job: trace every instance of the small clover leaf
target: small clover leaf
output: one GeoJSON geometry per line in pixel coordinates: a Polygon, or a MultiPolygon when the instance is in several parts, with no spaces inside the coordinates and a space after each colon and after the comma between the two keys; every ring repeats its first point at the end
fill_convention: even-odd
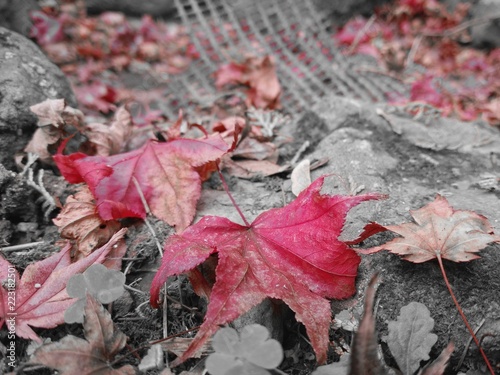
{"type": "Polygon", "coordinates": [[[100,303],[107,304],[113,302],[121,296],[124,291],[125,275],[119,271],[111,270],[100,264],[94,264],[88,268],[83,274],[77,274],[69,279],[66,288],[68,295],[73,298],[79,298],[76,302],[65,311],[65,323],[83,323],[85,301],[87,292],[95,297],[100,303]]]}
{"type": "Polygon", "coordinates": [[[254,324],[244,327],[240,334],[235,330],[231,328],[222,328],[214,335],[212,345],[216,352],[209,356],[206,363],[206,367],[210,374],[215,375],[249,374],[256,375],[269,375],[267,370],[276,368],[283,361],[283,351],[280,343],[276,340],[270,339],[268,330],[262,325],[254,324]]]}

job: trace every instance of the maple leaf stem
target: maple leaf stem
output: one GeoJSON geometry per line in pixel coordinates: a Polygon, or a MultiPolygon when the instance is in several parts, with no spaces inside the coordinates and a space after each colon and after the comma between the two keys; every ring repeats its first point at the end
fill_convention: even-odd
{"type": "Polygon", "coordinates": [[[445,271],[441,256],[438,252],[437,254],[437,258],[444,280],[449,292],[456,307],[459,313],[467,328],[478,348],[491,374],[494,375],[495,373],[485,353],[482,348],[478,339],[470,325],[457,300],[453,292],[445,271]]]}
{"type": "Polygon", "coordinates": [[[229,190],[227,183],[218,166],[217,165],[219,175],[220,177],[225,191],[229,197],[233,205],[236,209],[246,226],[250,226],[249,222],[246,219],[241,210],[234,199],[229,190]]]}

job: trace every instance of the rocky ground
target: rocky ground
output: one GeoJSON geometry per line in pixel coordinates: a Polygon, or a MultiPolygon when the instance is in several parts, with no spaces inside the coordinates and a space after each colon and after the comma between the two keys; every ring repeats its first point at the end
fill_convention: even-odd
{"type": "MultiPolygon", "coordinates": [[[[408,210],[415,210],[432,201],[437,194],[444,195],[455,209],[474,211],[488,218],[496,233],[500,233],[500,131],[481,121],[466,123],[429,114],[416,118],[385,104],[374,104],[337,96],[330,96],[277,130],[281,136],[293,138],[293,142],[281,146],[281,157],[289,161],[307,141],[309,145],[301,153],[301,159],[328,160],[326,164],[312,171],[312,180],[325,174],[330,175],[323,189],[328,193],[343,194],[378,192],[388,195],[388,199],[362,204],[350,212],[342,239],[346,241],[357,237],[366,222],[375,221],[383,225],[398,224],[412,220],[408,210]]],[[[15,154],[27,144],[36,128],[36,119],[28,107],[49,98],[63,98],[75,108],[77,103],[68,82],[57,66],[51,63],[33,42],[5,28],[0,29],[0,247],[41,241],[35,246],[4,254],[19,270],[57,250],[58,231],[51,221],[58,211],[47,214],[41,202],[40,183],[36,183],[36,174],[43,166],[36,167],[34,180],[16,166],[15,154]]],[[[434,321],[438,340],[430,356],[435,359],[451,340],[455,346],[447,373],[486,374],[486,369],[475,344],[469,345],[470,337],[451,299],[436,261],[414,264],[386,252],[363,256],[357,281],[358,293],[347,301],[332,301],[332,314],[348,311],[357,320],[361,319],[364,291],[372,274],[379,272],[382,280],[376,300],[376,323],[379,337],[386,335],[388,322],[396,319],[402,307],[415,300],[427,306],[434,321]]],[[[148,228],[139,221],[130,220],[127,241],[128,251],[123,269],[128,268],[127,282],[140,292],[127,291],[112,307],[115,323],[130,338],[129,347],[136,348],[160,337],[165,323],[172,334],[201,324],[207,304],[194,294],[186,279],[180,277],[172,281],[169,291],[171,299],[166,318],[147,304],[150,284],[160,262],[156,242],[148,228]],[[142,259],[131,261],[131,257],[139,253],[142,259]]],[[[477,333],[493,366],[500,372],[500,246],[494,243],[480,253],[480,259],[465,263],[444,262],[450,283],[473,328],[480,327],[477,333]]],[[[270,208],[282,207],[293,200],[289,172],[274,176],[241,180],[226,174],[232,194],[249,221],[270,208]]],[[[287,312],[277,322],[284,337],[285,361],[280,369],[288,374],[309,374],[315,367],[314,353],[307,342],[303,328],[287,312]]],[[[223,216],[237,222],[242,221],[215,175],[204,183],[195,221],[206,215],[223,216]]],[[[43,185],[52,196],[64,201],[75,190],[59,174],[55,166],[44,166],[43,185]]],[[[82,335],[81,325],[73,324],[50,330],[36,330],[42,337],[57,340],[69,333],[82,335]]],[[[337,348],[351,341],[352,333],[343,329],[331,330],[331,340],[337,348]]],[[[159,220],[151,219],[158,242],[162,243],[174,230],[159,220]]],[[[204,364],[194,358],[180,368],[201,374],[204,364]]],[[[20,362],[28,360],[28,341],[19,339],[18,344],[20,362]]],[[[376,246],[390,235],[382,234],[363,243],[362,247],[376,246]]],[[[381,339],[381,349],[388,364],[395,364],[386,345],[381,339]]],[[[339,358],[333,347],[329,353],[329,362],[339,358]]],[[[254,322],[262,309],[247,319],[254,322]]],[[[36,369],[37,373],[51,373],[47,370],[36,369]]],[[[162,11],[172,12],[171,4],[162,11]]]]}

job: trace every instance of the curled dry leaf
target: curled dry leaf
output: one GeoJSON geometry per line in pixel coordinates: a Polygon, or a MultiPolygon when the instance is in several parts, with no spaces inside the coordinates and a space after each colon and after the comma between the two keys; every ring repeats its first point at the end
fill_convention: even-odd
{"type": "Polygon", "coordinates": [[[87,295],[85,310],[84,329],[85,340],[71,335],[64,336],[60,341],[44,345],[36,350],[29,362],[39,364],[58,370],[61,375],[71,375],[75,374],[90,375],[98,374],[105,375],[135,375],[137,371],[130,365],[126,365],[114,370],[110,363],[114,358],[126,345],[127,337],[115,327],[108,311],[90,295],[87,295]]]}
{"type": "Polygon", "coordinates": [[[349,375],[379,375],[383,374],[383,367],[378,356],[378,343],[375,328],[375,318],[373,312],[374,303],[379,279],[378,275],[374,275],[370,281],[366,291],[363,317],[360,323],[359,328],[353,340],[351,355],[351,361],[349,375]]]}
{"type": "Polygon", "coordinates": [[[342,230],[347,212],[353,207],[364,201],[384,198],[377,193],[354,196],[333,196],[320,194],[324,180],[322,176],[300,194],[295,201],[282,208],[272,209],[261,214],[252,224],[240,225],[221,217],[207,216],[185,230],[182,234],[169,237],[166,242],[161,266],[153,281],[151,289],[151,304],[157,308],[160,290],[169,276],[189,271],[205,261],[211,254],[218,253],[219,260],[216,270],[216,281],[212,290],[205,320],[189,348],[175,363],[179,363],[190,357],[223,325],[235,319],[267,297],[283,300],[296,314],[296,319],[304,324],[319,362],[325,362],[329,340],[328,333],[331,320],[330,304],[325,297],[338,299],[349,298],[355,291],[355,280],[360,259],[357,254],[338,238],[342,230]]]}
{"type": "Polygon", "coordinates": [[[267,160],[275,163],[278,159],[279,153],[276,146],[270,142],[261,142],[254,138],[249,137],[245,137],[238,145],[236,149],[231,153],[234,157],[257,160],[267,160]]]}
{"type": "Polygon", "coordinates": [[[52,156],[49,149],[51,145],[55,145],[62,138],[81,128],[84,121],[84,117],[82,112],[67,105],[64,99],[48,99],[29,108],[38,118],[38,127],[24,151],[28,153],[33,153],[38,154],[41,161],[49,164],[52,160],[52,156]]]}
{"type": "Polygon", "coordinates": [[[266,160],[238,160],[236,161],[229,158],[224,158],[221,164],[221,169],[225,169],[230,175],[245,179],[251,179],[256,177],[269,176],[275,175],[286,171],[289,169],[289,165],[282,166],[266,160]]]}
{"type": "Polygon", "coordinates": [[[9,324],[15,321],[15,332],[17,336],[41,342],[41,340],[31,327],[52,328],[64,322],[64,312],[75,300],[69,297],[66,291],[67,282],[73,275],[83,272],[94,263],[101,263],[110,268],[117,269],[121,268],[121,259],[126,251],[126,247],[122,239],[126,231],[122,229],[113,236],[110,241],[87,257],[73,263],[70,256],[70,248],[69,244],[59,252],[43,260],[30,264],[25,270],[21,278],[9,262],[0,256],[0,281],[3,286],[0,289],[0,328],[7,322],[9,324]],[[16,294],[16,305],[14,308],[9,302],[9,293],[12,289],[16,294]],[[15,274],[16,284],[10,287],[11,273],[15,274]]]}
{"type": "Polygon", "coordinates": [[[304,159],[294,168],[291,174],[292,191],[295,196],[299,195],[299,194],[311,184],[310,169],[310,159],[304,159]]]}
{"type": "Polygon", "coordinates": [[[107,156],[119,153],[124,149],[131,135],[133,124],[131,115],[126,107],[122,106],[115,113],[113,122],[110,126],[99,123],[91,123],[86,126],[85,133],[89,140],[95,147],[96,155],[107,156]]]}
{"type": "Polygon", "coordinates": [[[120,229],[120,223],[115,220],[104,221],[100,217],[93,197],[88,187],[84,184],[75,195],[69,196],[62,210],[57,217],[53,220],[54,224],[58,227],[61,237],[74,242],[73,253],[76,259],[88,256],[93,250],[107,243],[112,236],[120,229]]]}

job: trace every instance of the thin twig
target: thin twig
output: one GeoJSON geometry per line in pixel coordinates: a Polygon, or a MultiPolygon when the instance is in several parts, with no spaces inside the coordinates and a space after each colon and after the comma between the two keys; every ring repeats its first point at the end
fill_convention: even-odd
{"type": "MultiPolygon", "coordinates": [[[[163,302],[163,309],[162,313],[163,325],[163,337],[167,337],[168,335],[168,308],[167,287],[166,282],[165,284],[165,292],[163,302]]],[[[165,364],[168,369],[169,366],[169,361],[168,356],[165,356],[165,364]]]]}
{"type": "Polygon", "coordinates": [[[124,288],[139,294],[143,295],[147,294],[146,293],[138,289],[137,289],[125,284],[124,287],[124,288]]]}
{"type": "Polygon", "coordinates": [[[422,41],[424,36],[422,35],[418,35],[414,40],[412,44],[412,46],[409,52],[404,65],[405,67],[406,68],[412,65],[413,65],[414,59],[417,51],[422,41]]]}
{"type": "Polygon", "coordinates": [[[45,241],[41,241],[37,242],[34,242],[23,244],[9,246],[0,248],[0,251],[3,252],[12,252],[16,251],[25,250],[36,246],[41,245],[45,243],[45,241]]]}
{"type": "Polygon", "coordinates": [[[229,188],[219,168],[218,167],[218,172],[221,179],[222,184],[226,193],[229,197],[233,205],[239,214],[246,226],[250,226],[249,222],[247,220],[243,214],[243,213],[237,204],[229,190],[229,188]]]}
{"type": "MultiPolygon", "coordinates": [[[[148,215],[151,215],[151,211],[140,186],[136,178],[132,177],[133,182],[137,190],[147,215],[144,219],[144,221],[152,235],[161,256],[163,256],[163,250],[161,245],[157,237],[156,233],[154,229],[149,222],[147,218],[148,215]]],[[[167,285],[166,281],[164,285],[165,293],[163,299],[162,326],[163,324],[163,337],[166,337],[168,334],[168,319],[167,315],[168,311],[168,301],[166,297],[167,289],[167,285]]],[[[167,368],[169,364],[168,362],[168,358],[166,355],[165,359],[167,368]]]]}
{"type": "Polygon", "coordinates": [[[197,330],[201,327],[200,326],[196,326],[187,330],[177,333],[161,339],[150,342],[135,349],[126,353],[123,355],[117,358],[109,364],[111,367],[118,363],[128,356],[136,353],[146,348],[148,348],[156,344],[160,344],[161,343],[183,335],[190,332],[197,330]]]}
{"type": "Polygon", "coordinates": [[[346,52],[347,56],[348,55],[352,54],[360,42],[363,37],[367,32],[371,26],[372,26],[376,19],[376,15],[372,15],[368,21],[367,21],[363,27],[357,34],[354,40],[346,52]]]}
{"type": "Polygon", "coordinates": [[[294,156],[290,162],[290,164],[293,168],[297,163],[298,161],[301,156],[310,145],[310,142],[306,140],[297,151],[294,156]]]}
{"type": "MultiPolygon", "coordinates": [[[[140,197],[142,203],[145,209],[147,215],[151,215],[151,211],[143,193],[143,192],[136,178],[132,176],[132,180],[137,190],[140,197]]],[[[146,218],[143,219],[152,235],[161,256],[163,256],[163,249],[157,237],[156,233],[154,229],[149,222],[146,215],[146,218]]]]}

